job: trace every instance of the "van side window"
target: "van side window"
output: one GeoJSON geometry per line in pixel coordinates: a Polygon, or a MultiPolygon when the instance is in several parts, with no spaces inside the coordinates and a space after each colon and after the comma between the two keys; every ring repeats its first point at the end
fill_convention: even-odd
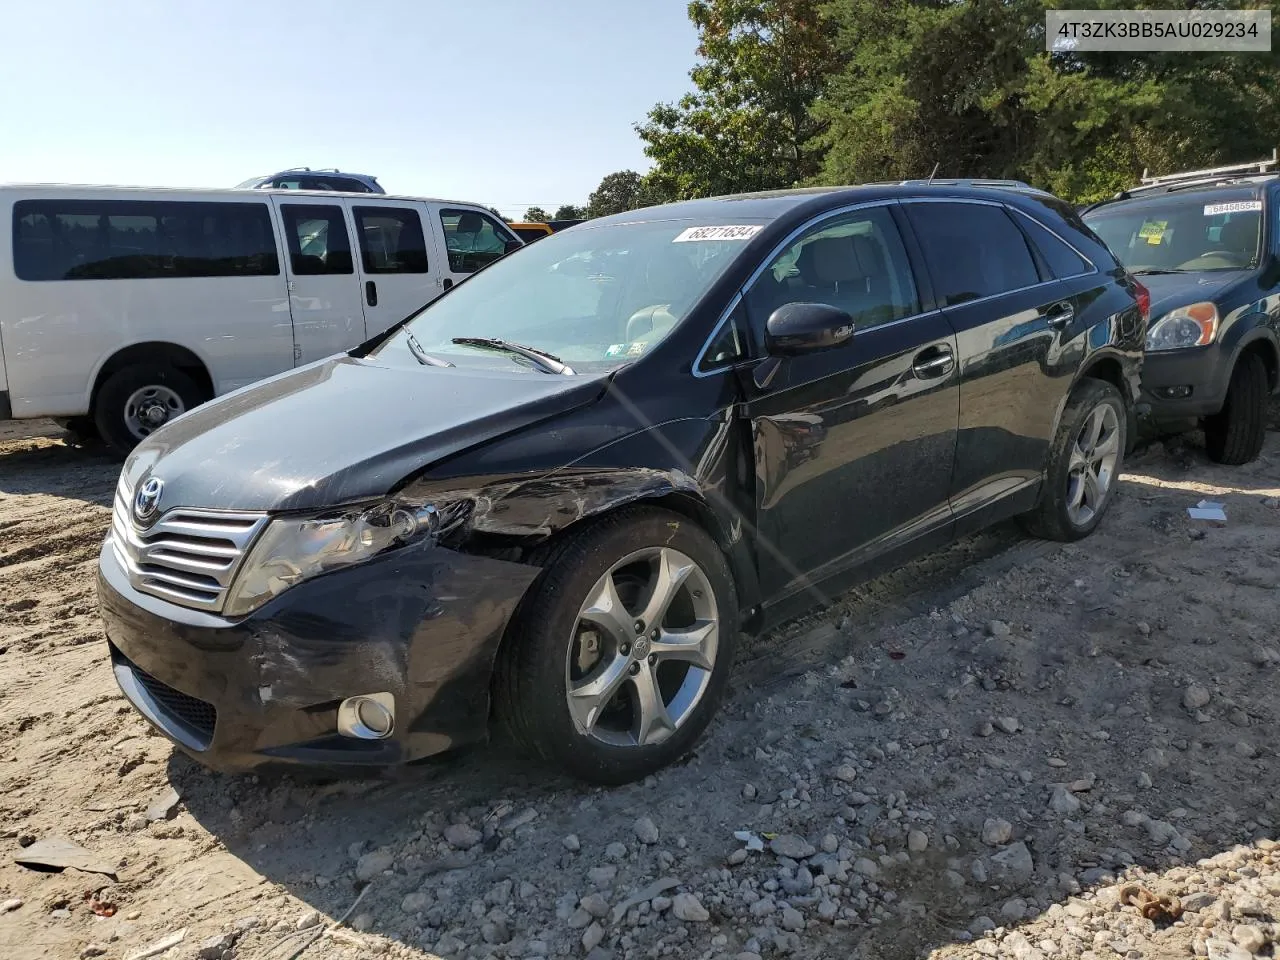
{"type": "Polygon", "coordinates": [[[1055,279],[1065,279],[1082,275],[1090,272],[1090,265],[1071,247],[1039,222],[1029,217],[1017,215],[1017,219],[1043,257],[1055,279]]]}
{"type": "Polygon", "coordinates": [[[420,216],[415,210],[402,208],[355,206],[353,210],[356,222],[364,272],[371,274],[428,273],[428,260],[424,235],[420,216]]]}
{"type": "Polygon", "coordinates": [[[354,272],[349,238],[342,209],[337,206],[302,204],[282,204],[281,208],[289,250],[292,272],[299,276],[350,274],[354,272]]]}
{"type": "Polygon", "coordinates": [[[904,202],[903,206],[919,239],[935,283],[935,291],[943,305],[955,305],[1036,285],[1041,282],[1024,235],[1001,207],[987,204],[940,202],[904,202]]]}
{"type": "Polygon", "coordinates": [[[440,214],[445,236],[451,272],[468,273],[476,271],[504,255],[506,242],[514,238],[505,227],[501,227],[489,216],[473,210],[442,209],[440,214]]]}
{"type": "Polygon", "coordinates": [[[13,205],[13,266],[19,279],[33,281],[269,276],[280,273],[275,238],[266,204],[255,203],[73,200],[22,200],[13,205]]]}

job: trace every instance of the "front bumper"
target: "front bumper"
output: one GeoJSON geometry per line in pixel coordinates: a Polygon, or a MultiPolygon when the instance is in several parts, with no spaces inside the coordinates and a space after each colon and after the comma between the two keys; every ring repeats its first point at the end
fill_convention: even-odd
{"type": "Polygon", "coordinates": [[[1204,347],[1145,354],[1142,372],[1141,410],[1155,421],[1171,421],[1196,418],[1215,414],[1223,408],[1234,356],[1217,343],[1204,347]],[[1190,390],[1186,396],[1171,395],[1170,391],[1178,391],[1190,390]]]}
{"type": "Polygon", "coordinates": [[[305,765],[351,770],[402,764],[483,739],[487,733],[490,679],[494,658],[507,623],[538,570],[527,565],[462,554],[428,544],[416,545],[292,588],[246,618],[234,621],[181,607],[137,592],[131,587],[108,542],[99,557],[98,595],[115,675],[123,693],[154,727],[201,763],[224,773],[305,765]],[[343,698],[389,691],[395,698],[395,729],[386,740],[362,740],[338,734],[337,709],[343,698]]]}

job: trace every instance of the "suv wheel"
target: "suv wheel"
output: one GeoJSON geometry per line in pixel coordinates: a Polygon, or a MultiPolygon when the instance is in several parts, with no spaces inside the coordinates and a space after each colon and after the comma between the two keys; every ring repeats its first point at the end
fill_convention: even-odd
{"type": "Polygon", "coordinates": [[[192,379],[177,369],[163,364],[150,363],[130,366],[113,373],[102,385],[95,400],[94,419],[102,439],[117,453],[126,454],[143,439],[155,430],[203,401],[202,391],[192,379]]]}
{"type": "Polygon", "coordinates": [[[1040,507],[1023,518],[1023,524],[1031,534],[1050,540],[1073,541],[1085,537],[1095,529],[1113,498],[1119,480],[1126,443],[1127,418],[1124,405],[1117,388],[1103,380],[1085,379],[1077,387],[1065,407],[1057,434],[1052,445],[1040,507]]]}
{"type": "Polygon", "coordinates": [[[619,784],[641,779],[685,755],[707,727],[725,691],[737,637],[736,591],[726,562],[715,541],[685,517],[658,509],[631,509],[602,520],[570,538],[543,561],[544,572],[519,611],[496,676],[498,710],[518,743],[580,779],[599,784],[619,784]]]}
{"type": "Polygon", "coordinates": [[[1246,353],[1239,358],[1232,373],[1223,409],[1218,413],[1204,419],[1204,429],[1207,455],[1215,462],[1230,465],[1242,465],[1258,458],[1265,440],[1269,387],[1267,371],[1261,358],[1255,353],[1246,353]]]}

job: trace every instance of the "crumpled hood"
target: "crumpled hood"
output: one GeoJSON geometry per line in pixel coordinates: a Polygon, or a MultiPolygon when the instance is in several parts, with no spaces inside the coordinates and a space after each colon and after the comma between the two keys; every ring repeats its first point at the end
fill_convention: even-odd
{"type": "Polygon", "coordinates": [[[309,509],[384,495],[405,476],[474,445],[593,402],[604,390],[606,376],[560,376],[463,367],[398,367],[342,355],[269,379],[196,408],[153,434],[134,450],[123,471],[131,490],[149,476],[161,479],[160,511],[176,506],[250,510],[309,509]]]}
{"type": "Polygon", "coordinates": [[[1181,274],[1144,274],[1136,277],[1151,293],[1151,320],[1152,324],[1171,310],[1197,302],[1213,300],[1225,287],[1250,275],[1249,271],[1232,270],[1181,274]]]}

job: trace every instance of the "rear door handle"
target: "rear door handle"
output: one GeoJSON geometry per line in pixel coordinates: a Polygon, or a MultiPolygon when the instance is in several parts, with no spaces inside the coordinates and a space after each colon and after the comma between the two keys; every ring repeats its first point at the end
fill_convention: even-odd
{"type": "Polygon", "coordinates": [[[1050,327],[1060,330],[1067,326],[1075,316],[1074,306],[1069,302],[1060,302],[1046,309],[1043,314],[1050,327]]]}
{"type": "Polygon", "coordinates": [[[932,346],[921,352],[914,358],[912,369],[916,376],[921,379],[931,379],[946,376],[954,369],[954,355],[949,347],[937,346],[932,346]]]}
{"type": "Polygon", "coordinates": [[[377,306],[378,300],[378,296],[375,282],[370,280],[365,283],[366,300],[368,305],[372,307],[377,306]]]}

